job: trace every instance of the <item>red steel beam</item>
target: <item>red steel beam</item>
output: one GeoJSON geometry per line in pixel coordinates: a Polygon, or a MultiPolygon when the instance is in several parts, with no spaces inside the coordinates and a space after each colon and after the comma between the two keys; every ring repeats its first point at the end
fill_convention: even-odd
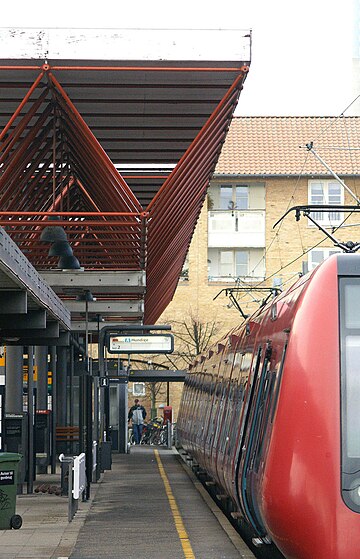
{"type": "Polygon", "coordinates": [[[129,210],[142,210],[141,205],[125,181],[117,171],[106,153],[93,134],[60,84],[55,77],[52,72],[49,71],[49,77],[58,92],[59,92],[67,107],[71,112],[79,128],[85,136],[88,145],[92,148],[115,179],[116,184],[123,189],[121,192],[123,202],[129,206],[129,210]],[[124,195],[124,194],[126,194],[126,200],[124,195]]]}
{"type": "Polygon", "coordinates": [[[21,120],[19,124],[13,129],[11,133],[9,131],[9,136],[4,142],[0,149],[3,152],[0,158],[0,163],[4,161],[9,154],[11,150],[19,139],[21,134],[23,133],[31,119],[35,116],[37,111],[41,105],[45,100],[48,93],[46,89],[33,104],[26,114],[21,120]]]}
{"type": "Polygon", "coordinates": [[[160,220],[154,219],[149,224],[149,240],[148,255],[149,269],[147,277],[146,312],[145,320],[150,322],[156,320],[171,298],[176,286],[176,276],[171,277],[171,268],[175,273],[180,271],[181,258],[177,260],[178,266],[174,265],[173,258],[174,244],[184,260],[192,234],[194,222],[200,212],[208,181],[204,183],[204,175],[208,174],[209,180],[212,164],[216,163],[215,156],[217,152],[221,136],[225,136],[224,126],[227,122],[231,113],[231,106],[239,93],[238,89],[248,69],[243,67],[244,72],[238,76],[204,126],[183,156],[172,173],[164,183],[147,208],[153,218],[160,214],[160,220]],[[156,284],[163,277],[161,294],[157,293],[155,298],[156,284]],[[169,242],[169,231],[177,226],[173,242],[169,242]],[[198,187],[198,203],[194,195],[194,180],[198,187]],[[185,211],[189,213],[192,219],[183,221],[186,215],[185,211]],[[157,239],[168,239],[167,246],[157,239]],[[174,183],[180,190],[180,199],[178,190],[174,193],[174,183]],[[190,193],[192,197],[189,203],[188,199],[190,193]],[[205,171],[201,178],[201,169],[205,171]],[[177,243],[181,238],[180,247],[177,243]]]}
{"type": "MultiPolygon", "coordinates": [[[[86,177],[88,182],[94,186],[97,185],[96,194],[99,203],[101,202],[104,206],[109,205],[114,205],[118,200],[122,206],[124,201],[118,189],[118,184],[108,169],[103,167],[95,152],[91,156],[91,150],[84,148],[87,144],[87,140],[76,127],[76,125],[67,118],[66,120],[66,127],[67,133],[72,141],[73,150],[71,154],[72,162],[76,161],[78,172],[86,177]],[[78,140],[82,135],[84,145],[78,140]],[[113,192],[108,192],[110,186],[114,189],[113,192]],[[117,195],[114,198],[113,194],[117,195]]],[[[62,117],[65,118],[65,113],[62,117]]]]}
{"type": "Polygon", "coordinates": [[[186,160],[193,149],[193,146],[197,144],[200,140],[206,133],[208,129],[211,125],[214,119],[221,111],[223,107],[226,103],[229,97],[231,97],[233,93],[244,79],[244,77],[248,71],[248,66],[240,67],[241,73],[231,86],[226,94],[211,115],[208,120],[203,127],[199,132],[176,166],[174,170],[154,197],[148,206],[146,211],[150,211],[157,201],[157,200],[162,193],[167,187],[167,183],[171,180],[173,174],[175,174],[176,170],[180,168],[185,160],[186,160]]]}
{"type": "MultiPolygon", "coordinates": [[[[167,208],[169,212],[167,220],[164,220],[164,213],[159,221],[157,219],[153,230],[150,225],[152,239],[153,241],[155,233],[159,237],[159,223],[161,226],[161,238],[166,238],[171,230],[178,230],[183,226],[184,220],[179,218],[179,211],[176,211],[179,205],[181,208],[181,215],[185,217],[195,203],[197,204],[196,198],[190,196],[191,193],[197,192],[197,188],[200,190],[200,200],[202,204],[202,191],[206,191],[210,169],[206,167],[206,162],[211,162],[211,152],[218,146],[218,138],[216,137],[207,145],[207,149],[201,152],[201,159],[193,161],[191,167],[187,167],[190,172],[189,176],[184,176],[177,182],[178,190],[181,190],[181,184],[184,183],[184,188],[182,191],[182,203],[174,206],[174,200],[167,202],[167,208]],[[157,233],[153,232],[157,225],[157,233]],[[200,187],[196,187],[197,183],[200,187]]],[[[163,254],[162,248],[155,239],[158,254],[149,248],[149,260],[158,261],[159,253],[163,254]]],[[[190,224],[190,231],[193,229],[190,224]]]]}
{"type": "Polygon", "coordinates": [[[41,66],[0,66],[0,70],[21,70],[30,71],[39,70],[48,71],[50,68],[54,71],[126,71],[140,71],[163,72],[175,71],[176,72],[217,72],[221,73],[228,72],[238,72],[243,67],[177,67],[171,66],[165,67],[135,66],[57,66],[55,65],[50,67],[47,63],[41,66]]]}
{"type": "MultiPolygon", "coordinates": [[[[25,106],[32,94],[39,84],[44,75],[44,71],[41,71],[39,75],[34,82],[27,93],[22,101],[11,117],[7,124],[4,128],[0,134],[0,141],[2,140],[11,126],[14,121],[20,113],[23,107],[25,106]]],[[[0,67],[0,69],[6,69],[6,70],[15,68],[18,69],[17,67],[0,67]]],[[[41,70],[41,68],[35,67],[31,68],[34,69],[41,70]]]]}

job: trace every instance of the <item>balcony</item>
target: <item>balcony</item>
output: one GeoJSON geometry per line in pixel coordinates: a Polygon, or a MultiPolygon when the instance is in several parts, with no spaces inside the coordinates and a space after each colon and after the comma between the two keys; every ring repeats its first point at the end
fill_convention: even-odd
{"type": "Polygon", "coordinates": [[[264,281],[264,275],[260,276],[253,276],[249,277],[249,276],[239,278],[232,276],[216,276],[208,275],[208,283],[230,283],[234,284],[234,286],[238,284],[240,278],[243,288],[245,284],[249,284],[250,288],[252,283],[257,284],[264,281]]]}
{"type": "Polygon", "coordinates": [[[258,248],[265,247],[265,210],[225,210],[213,210],[208,213],[208,247],[213,248],[220,247],[224,248],[229,247],[239,248],[243,247],[258,248]]]}

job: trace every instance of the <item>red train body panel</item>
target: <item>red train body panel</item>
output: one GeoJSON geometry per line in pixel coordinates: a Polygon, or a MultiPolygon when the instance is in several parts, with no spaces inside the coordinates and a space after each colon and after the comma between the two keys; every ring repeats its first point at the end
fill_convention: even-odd
{"type": "Polygon", "coordinates": [[[205,355],[198,357],[187,378],[178,420],[179,442],[224,493],[230,497],[233,506],[262,541],[272,541],[287,559],[358,559],[360,555],[360,255],[335,255],[259,311],[245,323],[231,332],[205,355]]]}

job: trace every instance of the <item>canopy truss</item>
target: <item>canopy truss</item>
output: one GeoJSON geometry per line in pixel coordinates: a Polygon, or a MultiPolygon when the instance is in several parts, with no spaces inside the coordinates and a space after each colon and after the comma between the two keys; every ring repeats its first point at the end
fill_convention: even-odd
{"type": "MultiPolygon", "coordinates": [[[[173,296],[212,173],[214,169],[248,70],[249,60],[203,62],[199,61],[126,61],[1,59],[0,64],[0,214],[0,224],[38,270],[56,270],[58,258],[48,255],[49,245],[40,240],[41,233],[51,217],[57,216],[56,224],[64,228],[73,251],[84,269],[98,274],[104,271],[146,271],[145,323],[155,323],[173,296]]],[[[124,297],[119,287],[118,298],[124,297]]]]}

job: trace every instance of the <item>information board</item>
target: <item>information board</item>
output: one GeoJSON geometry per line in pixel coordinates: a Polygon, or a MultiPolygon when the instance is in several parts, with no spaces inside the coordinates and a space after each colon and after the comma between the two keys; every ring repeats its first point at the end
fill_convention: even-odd
{"type": "Polygon", "coordinates": [[[108,346],[109,353],[115,353],[120,354],[124,353],[129,354],[149,354],[172,353],[174,349],[174,340],[172,334],[132,334],[130,335],[110,335],[108,346]]]}

